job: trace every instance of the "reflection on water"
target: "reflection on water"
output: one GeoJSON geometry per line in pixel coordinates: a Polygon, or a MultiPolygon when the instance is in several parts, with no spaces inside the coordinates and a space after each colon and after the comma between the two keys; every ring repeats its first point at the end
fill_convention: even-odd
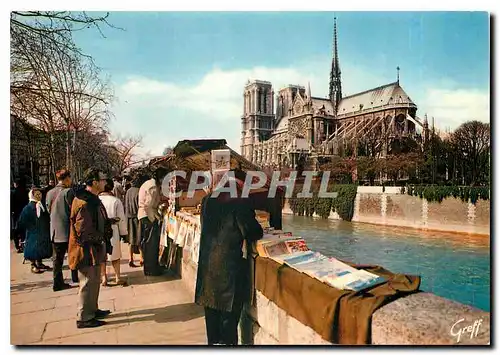
{"type": "Polygon", "coordinates": [[[466,304],[488,311],[490,310],[490,237],[430,231],[423,231],[411,228],[397,228],[361,223],[354,223],[297,216],[283,215],[283,229],[304,237],[310,248],[326,255],[361,264],[376,264],[397,273],[415,274],[422,277],[421,289],[466,304]]]}

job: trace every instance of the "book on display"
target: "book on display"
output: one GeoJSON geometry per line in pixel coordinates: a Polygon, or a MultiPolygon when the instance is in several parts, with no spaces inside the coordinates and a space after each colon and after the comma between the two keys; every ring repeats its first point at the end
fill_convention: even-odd
{"type": "Polygon", "coordinates": [[[334,287],[338,289],[345,290],[345,289],[354,291],[358,291],[377,285],[386,281],[387,280],[383,277],[370,273],[365,270],[357,270],[356,268],[354,272],[350,272],[340,276],[334,275],[329,275],[322,278],[322,282],[323,281],[334,287]]]}
{"type": "Polygon", "coordinates": [[[314,252],[309,250],[309,251],[298,252],[291,254],[289,252],[278,255],[272,258],[280,262],[285,263],[293,267],[298,264],[306,262],[312,258],[313,258],[315,253],[314,252]]]}
{"type": "Polygon", "coordinates": [[[324,277],[328,277],[332,279],[358,270],[348,265],[341,262],[334,258],[329,258],[323,255],[317,259],[309,263],[304,263],[297,266],[298,270],[311,276],[317,278],[321,279],[324,277]]]}
{"type": "Polygon", "coordinates": [[[309,250],[304,239],[297,239],[295,240],[286,240],[285,243],[290,253],[300,252],[309,250]]]}
{"type": "Polygon", "coordinates": [[[268,243],[263,245],[264,253],[265,251],[266,256],[270,257],[274,257],[279,255],[288,254],[289,254],[288,248],[287,247],[284,241],[277,241],[279,242],[272,243],[268,243]]]}

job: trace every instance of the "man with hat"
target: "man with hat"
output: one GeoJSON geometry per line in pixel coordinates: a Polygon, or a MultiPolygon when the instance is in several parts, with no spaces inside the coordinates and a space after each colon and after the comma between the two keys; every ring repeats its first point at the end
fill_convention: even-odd
{"type": "Polygon", "coordinates": [[[98,300],[100,285],[100,265],[106,261],[106,240],[110,239],[112,232],[111,225],[104,207],[97,195],[104,190],[107,176],[97,169],[91,168],[85,172],[84,181],[87,188],[76,191],[72,204],[70,219],[70,232],[68,256],[69,268],[78,270],[79,281],[80,285],[79,292],[77,327],[82,328],[98,327],[106,323],[98,319],[106,316],[111,312],[107,310],[99,310],[98,305],[98,300]]]}

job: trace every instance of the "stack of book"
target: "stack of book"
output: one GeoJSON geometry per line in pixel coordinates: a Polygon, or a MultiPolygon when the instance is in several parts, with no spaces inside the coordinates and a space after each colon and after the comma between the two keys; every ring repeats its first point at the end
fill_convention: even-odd
{"type": "Polygon", "coordinates": [[[285,233],[271,229],[265,229],[264,238],[257,243],[257,251],[259,255],[271,258],[279,263],[287,265],[297,270],[321,281],[337,289],[357,291],[363,290],[386,281],[386,279],[377,275],[368,272],[364,270],[359,270],[344,263],[335,258],[328,257],[318,252],[311,251],[308,247],[304,239],[298,237],[294,237],[289,233],[285,233]]]}
{"type": "Polygon", "coordinates": [[[282,262],[296,269],[297,270],[328,284],[333,287],[342,290],[346,290],[359,291],[387,281],[386,279],[375,274],[362,270],[356,269],[334,258],[325,256],[317,252],[307,251],[309,252],[301,252],[286,256],[279,256],[282,262]]]}

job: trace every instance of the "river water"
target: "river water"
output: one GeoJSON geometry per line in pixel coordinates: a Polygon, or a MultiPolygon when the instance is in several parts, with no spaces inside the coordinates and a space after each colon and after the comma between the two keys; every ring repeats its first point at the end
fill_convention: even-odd
{"type": "Polygon", "coordinates": [[[410,228],[395,228],[369,224],[330,220],[308,217],[283,215],[283,230],[291,232],[295,235],[303,237],[311,250],[318,251],[325,255],[360,264],[376,264],[396,273],[420,275],[422,279],[421,289],[490,312],[490,242],[489,237],[419,230],[410,228]]]}

